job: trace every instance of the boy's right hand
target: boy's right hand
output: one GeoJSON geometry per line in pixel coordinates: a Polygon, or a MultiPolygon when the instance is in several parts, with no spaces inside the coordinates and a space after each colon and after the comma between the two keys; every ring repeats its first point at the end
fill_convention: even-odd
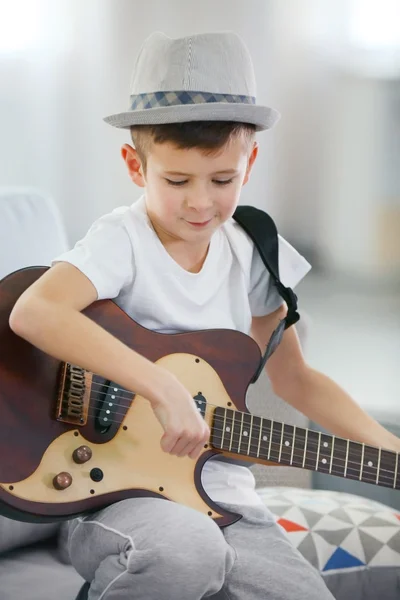
{"type": "Polygon", "coordinates": [[[197,459],[209,439],[210,433],[209,427],[199,412],[194,400],[188,391],[174,375],[167,370],[157,366],[157,372],[156,383],[148,397],[155,415],[162,426],[165,432],[161,439],[161,447],[166,452],[181,457],[188,456],[193,459],[197,459]]]}
{"type": "Polygon", "coordinates": [[[19,297],[13,309],[10,318],[10,326],[13,331],[44,352],[62,361],[78,365],[89,371],[100,374],[106,379],[119,382],[125,389],[134,391],[149,400],[156,416],[165,432],[160,441],[163,451],[180,456],[198,457],[210,434],[209,427],[198,411],[194,400],[187,390],[171,372],[141,355],[126,345],[81,312],[98,299],[97,291],[92,282],[77,268],[67,262],[60,262],[47,271],[19,297]]]}

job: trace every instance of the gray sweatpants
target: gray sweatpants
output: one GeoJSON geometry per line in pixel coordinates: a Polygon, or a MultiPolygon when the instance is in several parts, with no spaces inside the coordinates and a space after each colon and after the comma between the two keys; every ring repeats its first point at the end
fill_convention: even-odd
{"type": "Polygon", "coordinates": [[[210,518],[196,511],[169,501],[151,498],[140,498],[121,501],[93,515],[75,519],[64,525],[63,544],[75,569],[90,583],[89,600],[199,600],[206,597],[215,600],[333,600],[321,577],[291,544],[270,513],[264,506],[256,507],[224,506],[229,510],[242,514],[243,518],[235,524],[221,530],[210,518]]]}

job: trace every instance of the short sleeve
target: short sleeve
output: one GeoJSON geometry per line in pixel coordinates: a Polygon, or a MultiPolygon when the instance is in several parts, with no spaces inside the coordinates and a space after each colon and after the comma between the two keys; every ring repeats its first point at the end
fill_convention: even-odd
{"type": "Polygon", "coordinates": [[[58,262],[68,262],[80,270],[92,283],[97,291],[98,299],[109,299],[116,298],[122,289],[133,281],[135,274],[135,266],[132,246],[128,232],[125,226],[125,215],[130,207],[122,207],[102,217],[93,224],[84,238],[77,242],[73,249],[54,258],[52,265],[58,262]]]}
{"type": "MultiPolygon", "coordinates": [[[[271,313],[278,309],[283,302],[262,260],[256,247],[253,247],[253,252],[250,277],[250,283],[249,300],[252,316],[263,316],[271,313]]],[[[282,237],[278,235],[279,247],[279,263],[280,279],[284,285],[293,289],[305,276],[310,271],[311,266],[305,258],[301,255],[282,237]]]]}

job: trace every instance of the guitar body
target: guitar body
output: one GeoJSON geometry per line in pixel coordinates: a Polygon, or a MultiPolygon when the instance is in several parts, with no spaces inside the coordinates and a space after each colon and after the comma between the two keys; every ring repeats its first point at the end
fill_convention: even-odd
{"type": "MultiPolygon", "coordinates": [[[[147,400],[124,390],[97,376],[89,379],[91,389],[87,391],[85,420],[80,423],[69,423],[59,417],[58,402],[64,364],[39,350],[12,332],[8,323],[11,311],[17,299],[46,269],[42,268],[28,268],[11,274],[0,282],[0,513],[19,520],[34,521],[53,521],[70,518],[81,513],[96,510],[123,499],[140,496],[160,497],[187,505],[207,514],[223,526],[236,521],[241,516],[224,511],[207,496],[201,484],[201,471],[204,463],[219,452],[208,444],[197,461],[171,456],[161,450],[160,441],[163,431],[147,400]],[[111,390],[119,403],[112,414],[113,418],[109,427],[102,430],[97,425],[98,407],[111,390]],[[91,456],[85,463],[78,463],[72,458],[79,447],[90,448],[91,456]],[[53,479],[64,472],[72,479],[68,487],[61,489],[55,487],[53,479]]],[[[128,346],[174,373],[194,397],[202,397],[204,405],[248,412],[245,403],[246,391],[260,361],[260,350],[251,338],[239,332],[228,330],[212,330],[171,335],[158,334],[141,327],[126,315],[113,301],[97,301],[86,310],[85,314],[128,346]]],[[[212,425],[212,410],[206,410],[203,417],[212,425]]]]}

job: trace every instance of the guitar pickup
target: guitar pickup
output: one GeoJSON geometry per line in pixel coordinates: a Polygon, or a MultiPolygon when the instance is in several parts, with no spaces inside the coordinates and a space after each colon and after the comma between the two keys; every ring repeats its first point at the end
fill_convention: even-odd
{"type": "Polygon", "coordinates": [[[130,393],[128,398],[126,390],[114,382],[110,381],[104,381],[97,392],[97,397],[95,423],[95,427],[99,432],[104,433],[109,431],[113,424],[120,425],[122,413],[126,413],[127,405],[127,401],[132,402],[132,394],[130,393]],[[121,403],[124,399],[126,403],[121,403]]]}

